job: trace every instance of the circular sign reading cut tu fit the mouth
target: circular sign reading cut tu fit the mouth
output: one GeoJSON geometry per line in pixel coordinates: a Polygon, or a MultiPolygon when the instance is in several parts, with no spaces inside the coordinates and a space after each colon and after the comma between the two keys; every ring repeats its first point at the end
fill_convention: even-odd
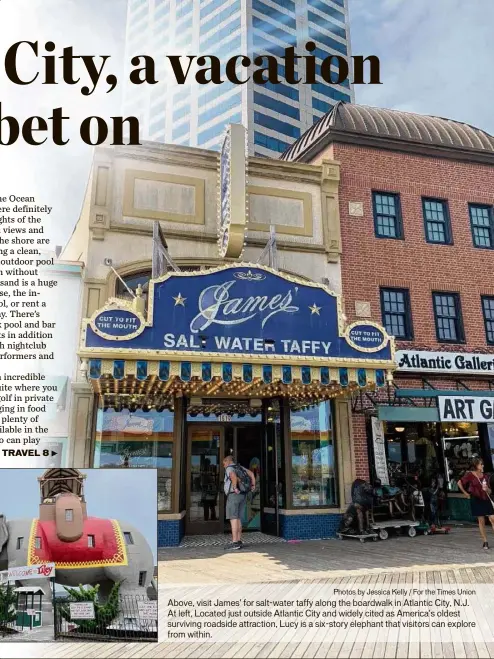
{"type": "Polygon", "coordinates": [[[347,327],[345,334],[345,338],[348,344],[355,349],[361,352],[377,352],[383,349],[389,341],[389,337],[385,331],[376,324],[368,322],[366,323],[357,322],[347,327]]]}
{"type": "Polygon", "coordinates": [[[137,337],[144,329],[144,321],[140,316],[130,310],[120,309],[109,309],[97,313],[91,321],[90,325],[94,332],[101,337],[108,340],[127,340],[137,337]]]}

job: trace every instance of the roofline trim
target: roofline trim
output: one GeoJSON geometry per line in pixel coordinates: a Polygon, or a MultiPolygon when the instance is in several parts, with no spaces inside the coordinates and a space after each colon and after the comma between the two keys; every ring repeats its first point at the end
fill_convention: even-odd
{"type": "Polygon", "coordinates": [[[474,148],[470,149],[456,146],[452,147],[434,144],[427,144],[401,138],[391,138],[387,136],[371,135],[331,128],[312,144],[296,159],[288,162],[307,162],[318,154],[323,149],[333,143],[343,143],[406,153],[411,153],[427,157],[442,157],[448,159],[494,165],[494,152],[486,151],[480,151],[474,148]]]}

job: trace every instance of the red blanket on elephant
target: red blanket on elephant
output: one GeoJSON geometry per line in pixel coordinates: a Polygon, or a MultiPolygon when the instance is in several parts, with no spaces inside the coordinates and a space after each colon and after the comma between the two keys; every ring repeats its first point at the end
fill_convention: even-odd
{"type": "Polygon", "coordinates": [[[127,553],[124,537],[117,521],[92,517],[88,517],[84,522],[84,528],[82,536],[77,541],[67,542],[59,539],[56,532],[55,521],[45,521],[33,520],[29,542],[28,565],[37,565],[51,562],[55,563],[57,568],[76,569],[94,567],[117,566],[127,565],[127,553]]]}

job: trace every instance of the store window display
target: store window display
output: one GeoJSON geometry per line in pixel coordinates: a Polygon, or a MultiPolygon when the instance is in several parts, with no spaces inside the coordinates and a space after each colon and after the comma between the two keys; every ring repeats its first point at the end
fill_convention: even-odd
{"type": "Polygon", "coordinates": [[[458,481],[469,469],[473,459],[482,457],[482,450],[478,426],[477,424],[464,422],[452,424],[444,423],[439,424],[445,462],[445,470],[448,490],[452,492],[459,492],[458,481]]]}
{"type": "Polygon", "coordinates": [[[337,495],[334,442],[331,408],[329,401],[324,402],[298,411],[291,410],[290,417],[290,425],[292,456],[292,471],[293,507],[327,506],[338,506],[337,495]]]}
{"type": "Polygon", "coordinates": [[[440,451],[438,447],[435,424],[431,423],[410,424],[386,423],[385,428],[386,452],[388,464],[388,471],[391,479],[397,476],[419,475],[422,482],[428,485],[441,469],[440,451]]]}
{"type": "MultiPolygon", "coordinates": [[[[429,484],[432,479],[444,480],[444,488],[451,492],[458,492],[457,482],[469,467],[473,458],[482,456],[482,447],[477,423],[385,423],[386,452],[390,477],[395,473],[419,474],[423,483],[429,484]]],[[[494,431],[489,434],[491,442],[494,446],[494,431]]]]}
{"type": "Polygon", "coordinates": [[[169,409],[143,408],[136,409],[130,408],[116,409],[111,407],[104,409],[100,408],[97,415],[96,428],[96,438],[93,464],[95,468],[144,467],[166,470],[171,473],[172,465],[174,411],[169,409]]]}

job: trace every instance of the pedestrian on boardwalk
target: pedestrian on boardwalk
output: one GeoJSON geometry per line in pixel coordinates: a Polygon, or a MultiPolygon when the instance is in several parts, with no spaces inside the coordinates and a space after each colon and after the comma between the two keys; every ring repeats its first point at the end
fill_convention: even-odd
{"type": "Polygon", "coordinates": [[[479,530],[483,541],[483,549],[489,550],[485,526],[485,518],[487,516],[494,530],[494,503],[492,497],[492,491],[489,485],[488,478],[484,471],[484,467],[483,460],[479,458],[474,458],[470,468],[458,482],[458,486],[460,490],[470,501],[472,516],[478,519],[479,530]]]}
{"type": "Polygon", "coordinates": [[[224,491],[227,498],[226,507],[226,518],[230,520],[232,535],[232,542],[227,549],[232,550],[238,550],[242,549],[243,545],[241,536],[242,532],[242,521],[246,506],[247,496],[249,492],[254,491],[256,482],[253,472],[236,463],[230,454],[223,459],[223,465],[225,470],[224,485],[224,491]]]}

